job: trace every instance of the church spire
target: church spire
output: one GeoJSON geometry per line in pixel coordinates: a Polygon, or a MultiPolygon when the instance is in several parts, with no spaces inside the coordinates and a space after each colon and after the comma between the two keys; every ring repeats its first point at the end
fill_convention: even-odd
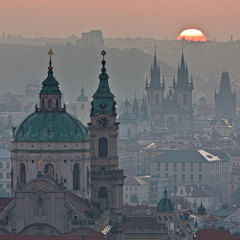
{"type": "Polygon", "coordinates": [[[116,113],[116,109],[115,107],[116,103],[114,99],[114,95],[111,91],[108,82],[109,77],[107,73],[106,74],[106,69],[105,67],[106,63],[105,58],[106,52],[104,49],[101,53],[102,57],[103,55],[101,74],[100,72],[99,79],[99,84],[97,89],[93,96],[91,115],[103,113],[109,113],[115,115],[116,113]]]}

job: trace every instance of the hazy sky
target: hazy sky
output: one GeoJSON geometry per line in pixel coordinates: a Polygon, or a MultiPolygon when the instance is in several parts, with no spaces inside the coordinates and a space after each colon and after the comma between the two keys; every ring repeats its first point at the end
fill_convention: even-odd
{"type": "Polygon", "coordinates": [[[37,37],[41,36],[52,37],[67,37],[73,34],[81,37],[81,33],[95,29],[102,30],[104,37],[111,37],[115,38],[120,37],[153,37],[159,39],[166,37],[169,39],[176,39],[179,33],[186,28],[197,28],[203,31],[207,38],[211,39],[215,38],[222,41],[230,40],[230,36],[233,35],[234,40],[240,39],[240,33],[239,29],[240,17],[239,11],[240,7],[240,0],[0,0],[0,33],[20,34],[26,37],[37,37]]]}

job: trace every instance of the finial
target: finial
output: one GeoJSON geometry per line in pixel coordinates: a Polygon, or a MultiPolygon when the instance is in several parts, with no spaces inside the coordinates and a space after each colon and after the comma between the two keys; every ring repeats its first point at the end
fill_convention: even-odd
{"type": "Polygon", "coordinates": [[[48,53],[48,54],[50,57],[49,65],[48,69],[53,69],[52,65],[51,56],[54,55],[54,54],[51,48],[50,49],[48,53]]]}
{"type": "Polygon", "coordinates": [[[156,42],[154,46],[155,48],[155,57],[156,55],[156,42]]]}

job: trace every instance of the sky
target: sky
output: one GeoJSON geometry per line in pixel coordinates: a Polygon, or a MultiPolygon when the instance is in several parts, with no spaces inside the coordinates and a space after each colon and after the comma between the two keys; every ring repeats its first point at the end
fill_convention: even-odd
{"type": "Polygon", "coordinates": [[[240,17],[239,11],[240,7],[240,0],[0,0],[0,32],[13,35],[22,35],[25,37],[68,37],[73,34],[81,37],[81,32],[88,32],[91,30],[102,30],[104,37],[118,38],[133,37],[146,37],[160,39],[176,39],[180,32],[188,28],[195,28],[199,29],[206,35],[207,39],[221,41],[229,41],[232,34],[234,40],[240,39],[240,33],[239,29],[240,17]]]}

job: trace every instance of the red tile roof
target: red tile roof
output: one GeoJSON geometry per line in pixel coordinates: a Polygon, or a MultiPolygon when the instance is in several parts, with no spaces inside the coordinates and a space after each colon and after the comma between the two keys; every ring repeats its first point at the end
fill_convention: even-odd
{"type": "Polygon", "coordinates": [[[139,216],[137,217],[127,217],[127,222],[125,226],[123,227],[126,229],[143,229],[160,230],[162,228],[164,228],[164,224],[157,224],[157,221],[155,217],[148,217],[144,216],[140,217],[139,216]]]}
{"type": "Polygon", "coordinates": [[[204,230],[199,230],[198,232],[193,235],[195,235],[194,240],[231,240],[235,239],[236,240],[240,240],[240,235],[239,233],[237,238],[233,238],[233,236],[228,232],[224,231],[220,232],[216,229],[202,229],[204,230]]]}
{"type": "Polygon", "coordinates": [[[124,181],[124,185],[128,186],[126,185],[138,186],[147,185],[148,183],[143,180],[139,179],[138,177],[132,176],[127,176],[124,181]]]}

